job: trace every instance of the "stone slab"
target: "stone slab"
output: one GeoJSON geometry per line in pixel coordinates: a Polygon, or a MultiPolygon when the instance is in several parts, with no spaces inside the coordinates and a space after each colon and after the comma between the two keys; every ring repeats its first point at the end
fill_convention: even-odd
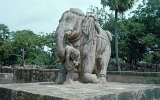
{"type": "Polygon", "coordinates": [[[0,73],[0,84],[8,84],[13,83],[13,73],[0,73]]]}
{"type": "Polygon", "coordinates": [[[0,79],[8,79],[13,78],[13,73],[0,73],[0,79]]]}
{"type": "Polygon", "coordinates": [[[29,83],[9,84],[0,84],[0,100],[160,100],[160,85],[152,84],[139,84],[123,83],[109,82],[105,84],[90,84],[92,83],[87,84],[83,84],[78,82],[74,82],[73,84],[69,85],[56,85],[53,83],[29,83]]]}

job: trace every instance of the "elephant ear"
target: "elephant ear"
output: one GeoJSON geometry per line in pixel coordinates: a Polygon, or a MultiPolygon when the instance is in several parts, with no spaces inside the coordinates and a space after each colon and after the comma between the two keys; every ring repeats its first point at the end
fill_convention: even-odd
{"type": "Polygon", "coordinates": [[[94,25],[95,20],[93,16],[85,16],[84,20],[82,22],[82,32],[88,35],[92,33],[95,33],[90,31],[93,31],[95,30],[95,23],[94,25]]]}
{"type": "Polygon", "coordinates": [[[112,41],[112,34],[107,30],[106,29],[106,33],[109,38],[110,41],[112,41]]]}
{"type": "Polygon", "coordinates": [[[95,27],[97,31],[98,34],[106,34],[108,37],[111,42],[112,40],[112,34],[107,30],[105,31],[103,30],[98,22],[95,22],[95,27]]]}

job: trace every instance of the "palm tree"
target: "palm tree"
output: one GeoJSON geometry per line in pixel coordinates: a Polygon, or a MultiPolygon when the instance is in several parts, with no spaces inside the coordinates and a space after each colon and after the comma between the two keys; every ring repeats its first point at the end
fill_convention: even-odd
{"type": "Polygon", "coordinates": [[[103,7],[108,6],[110,7],[110,10],[114,10],[115,12],[115,49],[116,53],[115,51],[116,55],[116,60],[117,66],[118,68],[116,69],[120,71],[121,69],[119,63],[118,59],[119,61],[118,51],[118,35],[117,31],[118,29],[117,25],[118,17],[118,13],[122,13],[131,8],[133,5],[135,1],[136,0],[101,0],[101,5],[102,3],[103,7]]]}

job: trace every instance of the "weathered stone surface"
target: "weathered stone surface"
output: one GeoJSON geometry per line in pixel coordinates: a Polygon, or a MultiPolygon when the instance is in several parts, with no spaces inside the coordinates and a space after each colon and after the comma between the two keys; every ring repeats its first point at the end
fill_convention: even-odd
{"type": "Polygon", "coordinates": [[[105,84],[90,84],[92,83],[87,84],[83,84],[78,82],[75,82],[70,85],[56,85],[53,83],[33,83],[13,84],[0,84],[0,100],[63,100],[67,99],[78,100],[159,100],[160,98],[160,86],[158,85],[150,84],[135,84],[119,83],[109,82],[105,84]]]}
{"type": "Polygon", "coordinates": [[[160,84],[160,72],[125,72],[121,71],[123,72],[113,71],[109,71],[107,74],[107,81],[112,82],[117,82],[130,83],[134,83],[149,84],[160,84]]]}
{"type": "Polygon", "coordinates": [[[92,16],[88,15],[84,15],[82,11],[80,9],[76,8],[72,8],[69,10],[65,11],[59,21],[59,24],[55,32],[56,36],[57,50],[58,56],[64,68],[61,69],[60,73],[55,82],[58,84],[62,83],[65,81],[66,77],[68,74],[66,70],[67,67],[72,65],[73,67],[73,62],[67,62],[66,57],[67,59],[66,48],[67,45],[71,46],[76,49],[80,52],[80,60],[77,66],[79,67],[80,71],[78,71],[79,79],[81,82],[86,83],[105,83],[106,81],[106,74],[107,68],[111,53],[111,46],[110,41],[112,40],[112,36],[110,32],[108,31],[103,30],[97,20],[92,16]],[[66,67],[66,62],[71,64],[67,66],[66,67]]]}
{"type": "Polygon", "coordinates": [[[0,73],[0,79],[4,78],[3,79],[9,78],[13,78],[13,73],[0,73]]]}
{"type": "Polygon", "coordinates": [[[13,81],[14,83],[18,83],[33,82],[50,82],[55,81],[56,78],[59,71],[58,69],[41,69],[25,68],[0,68],[0,73],[13,73],[13,81]]]}
{"type": "MultiPolygon", "coordinates": [[[[13,73],[13,78],[12,82],[14,83],[33,82],[50,82],[55,81],[56,78],[58,74],[59,70],[51,69],[26,69],[10,68],[0,68],[0,73],[13,73]],[[23,75],[25,76],[22,76],[23,75]]],[[[160,72],[126,72],[120,71],[122,72],[114,71],[109,71],[107,74],[107,81],[112,82],[118,82],[129,83],[133,83],[150,84],[160,84],[160,72]]],[[[4,79],[2,79],[0,83],[4,82],[4,79]]],[[[7,81],[6,79],[5,81],[7,81]]]]}
{"type": "Polygon", "coordinates": [[[4,84],[13,83],[13,73],[0,73],[0,84],[4,84]]]}

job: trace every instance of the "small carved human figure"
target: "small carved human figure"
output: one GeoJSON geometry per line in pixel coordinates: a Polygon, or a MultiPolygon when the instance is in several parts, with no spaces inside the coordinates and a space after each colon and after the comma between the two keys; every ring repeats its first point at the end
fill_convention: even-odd
{"type": "Polygon", "coordinates": [[[78,75],[76,74],[79,74],[74,72],[76,69],[77,67],[78,69],[78,65],[80,61],[79,62],[80,58],[80,54],[79,50],[78,50],[71,46],[67,45],[66,44],[65,55],[66,53],[65,65],[64,63],[66,70],[67,68],[67,74],[66,79],[64,83],[65,84],[70,84],[73,80],[77,79],[78,75]]]}

